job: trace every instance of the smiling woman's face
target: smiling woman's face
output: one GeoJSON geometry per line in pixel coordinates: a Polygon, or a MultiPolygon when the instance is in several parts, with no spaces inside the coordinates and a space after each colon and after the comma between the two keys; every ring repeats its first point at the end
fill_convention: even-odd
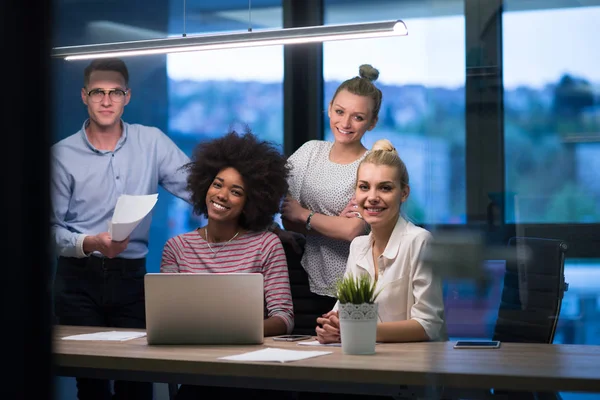
{"type": "Polygon", "coordinates": [[[357,177],[356,196],[356,201],[365,221],[373,227],[386,226],[389,224],[395,224],[399,214],[401,205],[407,198],[409,194],[409,190],[408,186],[403,186],[398,177],[397,170],[393,167],[385,165],[377,165],[370,163],[363,163],[359,168],[357,177]]]}
{"type": "Polygon", "coordinates": [[[330,128],[334,136],[336,142],[343,143],[347,143],[360,142],[366,131],[373,129],[377,121],[372,120],[373,100],[369,97],[356,95],[346,90],[342,90],[336,96],[331,103],[328,110],[328,114],[330,121],[330,128]]]}
{"type": "Polygon", "coordinates": [[[206,195],[206,202],[208,214],[208,218],[217,221],[224,222],[238,220],[244,208],[247,199],[244,184],[242,177],[237,170],[231,167],[227,167],[218,172],[213,181],[206,195]]]}

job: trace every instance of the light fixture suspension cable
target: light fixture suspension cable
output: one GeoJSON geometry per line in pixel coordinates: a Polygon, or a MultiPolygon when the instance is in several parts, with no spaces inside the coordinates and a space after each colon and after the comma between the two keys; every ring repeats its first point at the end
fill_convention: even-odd
{"type": "Polygon", "coordinates": [[[252,28],[251,11],[251,0],[248,0],[248,19],[249,23],[248,28],[248,32],[252,32],[252,28]]]}
{"type": "Polygon", "coordinates": [[[185,37],[186,37],[186,0],[183,0],[183,32],[182,36],[185,37]]]}

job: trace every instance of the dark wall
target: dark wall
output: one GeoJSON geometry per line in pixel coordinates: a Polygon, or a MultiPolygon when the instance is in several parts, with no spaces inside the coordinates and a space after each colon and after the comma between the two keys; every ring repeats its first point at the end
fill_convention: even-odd
{"type": "Polygon", "coordinates": [[[50,273],[50,258],[48,250],[49,227],[47,222],[49,213],[48,178],[48,145],[50,133],[49,85],[50,21],[50,2],[43,0],[24,2],[17,0],[3,0],[0,4],[0,28],[3,58],[3,82],[4,104],[0,112],[3,123],[3,144],[6,151],[0,162],[0,169],[5,190],[1,203],[3,214],[4,231],[2,242],[2,288],[1,292],[3,337],[5,344],[3,352],[4,371],[1,375],[0,399],[51,399],[53,393],[51,375],[51,341],[49,277],[50,273]]]}

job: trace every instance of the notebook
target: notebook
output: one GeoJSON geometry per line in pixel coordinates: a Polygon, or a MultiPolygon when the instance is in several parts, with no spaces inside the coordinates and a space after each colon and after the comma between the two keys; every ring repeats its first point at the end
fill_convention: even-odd
{"type": "Polygon", "coordinates": [[[264,337],[264,299],[263,276],[259,273],[241,273],[225,274],[203,273],[147,273],[145,277],[145,300],[147,340],[149,345],[171,344],[262,344],[264,337]]]}

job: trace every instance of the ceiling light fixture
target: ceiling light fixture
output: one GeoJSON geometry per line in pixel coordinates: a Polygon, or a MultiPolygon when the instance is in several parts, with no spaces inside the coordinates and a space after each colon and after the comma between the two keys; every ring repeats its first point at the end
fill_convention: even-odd
{"type": "Polygon", "coordinates": [[[61,58],[68,60],[79,60],[99,58],[134,56],[196,51],[250,47],[307,43],[341,40],[397,36],[404,36],[408,34],[407,28],[403,21],[399,20],[366,23],[317,26],[256,31],[249,30],[248,32],[187,36],[184,32],[183,37],[179,37],[87,45],[60,47],[52,48],[52,57],[61,58]]]}

